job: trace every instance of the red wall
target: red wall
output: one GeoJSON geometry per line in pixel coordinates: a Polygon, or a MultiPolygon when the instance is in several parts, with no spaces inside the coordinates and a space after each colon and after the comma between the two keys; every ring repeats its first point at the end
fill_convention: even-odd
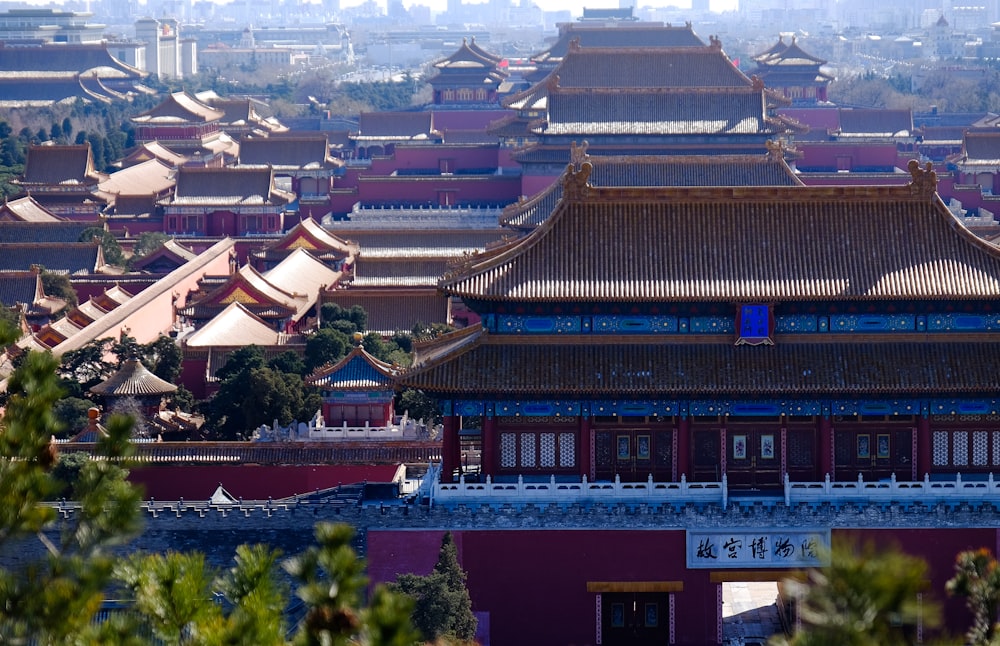
{"type": "Polygon", "coordinates": [[[233,496],[247,500],[264,500],[270,497],[275,499],[308,493],[337,486],[362,482],[391,482],[398,467],[394,465],[305,465],[271,466],[235,465],[231,466],[205,465],[172,466],[135,467],[130,470],[129,481],[144,486],[146,499],[167,500],[208,500],[220,484],[233,496]]]}
{"type": "Polygon", "coordinates": [[[428,203],[437,205],[439,197],[438,192],[442,190],[452,191],[453,203],[484,201],[503,203],[516,201],[521,193],[521,178],[516,176],[464,177],[459,176],[447,177],[438,176],[434,177],[415,179],[410,177],[386,178],[363,178],[359,183],[358,202],[375,205],[394,202],[411,204],[428,203]]]}
{"type": "MultiPolygon", "coordinates": [[[[466,571],[474,611],[489,614],[491,646],[576,645],[595,644],[597,598],[585,588],[588,581],[683,581],[684,591],[674,594],[676,644],[715,644],[717,621],[716,585],[709,580],[711,570],[686,570],[684,530],[485,530],[453,532],[461,564],[466,571]]],[[[834,530],[833,536],[868,540],[885,549],[899,549],[927,560],[932,575],[925,599],[941,601],[951,634],[962,634],[970,621],[962,599],[947,599],[943,585],[953,575],[954,557],[961,551],[983,547],[997,550],[997,532],[993,529],[894,529],[886,530],[834,530]]],[[[435,563],[443,530],[402,531],[369,529],[367,540],[368,573],[373,583],[392,581],[403,571],[426,575],[435,563]]]]}

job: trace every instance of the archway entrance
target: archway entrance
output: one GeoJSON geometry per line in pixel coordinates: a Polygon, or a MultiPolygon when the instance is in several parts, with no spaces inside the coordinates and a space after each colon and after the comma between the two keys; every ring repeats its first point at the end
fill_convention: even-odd
{"type": "Polygon", "coordinates": [[[722,583],[722,608],[723,644],[766,644],[770,637],[783,631],[781,613],[779,609],[780,599],[778,582],[772,581],[733,581],[722,583]]]}
{"type": "Polygon", "coordinates": [[[801,570],[744,570],[740,571],[715,571],[710,576],[710,580],[717,584],[718,622],[719,630],[718,639],[722,645],[765,645],[772,636],[783,633],[789,636],[795,627],[795,604],[785,590],[784,581],[791,579],[801,580],[806,576],[801,570]]]}

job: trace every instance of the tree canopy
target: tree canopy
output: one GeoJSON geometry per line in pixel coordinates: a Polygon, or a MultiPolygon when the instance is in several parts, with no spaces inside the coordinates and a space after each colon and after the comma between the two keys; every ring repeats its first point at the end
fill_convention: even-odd
{"type": "MultiPolygon", "coordinates": [[[[50,439],[60,428],[52,407],[63,394],[56,376],[57,361],[50,354],[31,351],[10,377],[6,414],[0,422],[0,550],[22,554],[15,564],[0,567],[0,634],[5,644],[147,646],[155,644],[275,646],[289,644],[314,645],[411,646],[418,637],[409,619],[409,599],[378,585],[365,605],[364,564],[351,547],[352,528],[320,522],[315,529],[317,544],[284,564],[304,605],[305,619],[289,628],[285,613],[290,587],[278,571],[281,552],[263,545],[238,546],[231,567],[221,572],[210,566],[203,554],[196,552],[142,553],[120,559],[115,553],[140,530],[140,490],[128,482],[126,470],[133,448],[129,441],[131,420],[117,415],[106,423],[108,434],[96,444],[97,460],[84,455],[60,456],[50,439]],[[104,619],[96,620],[112,589],[126,608],[104,619]],[[71,517],[60,520],[55,507],[45,502],[61,496],[75,502],[71,517]]],[[[0,330],[8,343],[15,334],[0,330]]]]}

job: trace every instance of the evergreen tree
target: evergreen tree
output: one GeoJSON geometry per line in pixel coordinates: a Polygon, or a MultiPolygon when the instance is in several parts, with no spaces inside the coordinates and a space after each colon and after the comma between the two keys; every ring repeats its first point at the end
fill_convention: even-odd
{"type": "Polygon", "coordinates": [[[918,595],[926,591],[928,567],[925,561],[896,550],[877,551],[871,544],[859,548],[851,542],[833,546],[829,566],[811,571],[808,583],[788,582],[787,587],[798,601],[797,607],[803,626],[789,641],[782,637],[771,639],[774,646],[874,646],[886,644],[916,644],[918,623],[925,628],[934,628],[940,623],[939,606],[929,597],[920,602],[918,595]]]}
{"type": "Polygon", "coordinates": [[[984,646],[1000,644],[1000,626],[997,622],[997,613],[1000,606],[1000,569],[996,560],[987,548],[971,550],[960,553],[956,558],[955,575],[946,583],[946,589],[949,594],[965,597],[967,606],[973,615],[973,624],[965,634],[966,643],[972,646],[984,646]]]}
{"type": "Polygon", "coordinates": [[[466,574],[458,562],[457,551],[451,533],[447,532],[443,537],[438,560],[432,572],[426,576],[405,574],[398,577],[394,589],[409,596],[414,600],[413,623],[420,631],[425,640],[454,639],[469,641],[474,639],[478,621],[472,612],[471,601],[466,585],[466,574]]]}

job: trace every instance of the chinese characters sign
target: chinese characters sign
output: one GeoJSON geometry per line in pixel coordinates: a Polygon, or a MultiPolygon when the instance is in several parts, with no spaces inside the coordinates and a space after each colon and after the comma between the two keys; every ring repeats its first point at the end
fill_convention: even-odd
{"type": "Polygon", "coordinates": [[[687,568],[799,568],[823,566],[830,547],[830,530],[805,530],[801,529],[761,530],[740,529],[732,531],[687,531],[687,568]]]}
{"type": "Polygon", "coordinates": [[[748,344],[750,345],[773,344],[771,337],[773,322],[769,306],[762,304],[744,304],[738,307],[736,322],[737,335],[736,345],[748,344]]]}

